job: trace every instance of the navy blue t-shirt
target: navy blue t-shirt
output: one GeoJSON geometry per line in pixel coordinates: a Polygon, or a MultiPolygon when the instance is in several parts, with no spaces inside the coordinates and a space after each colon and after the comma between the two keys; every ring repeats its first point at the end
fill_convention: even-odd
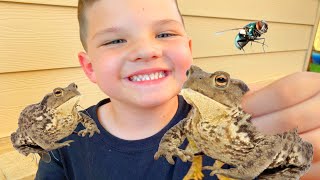
{"type": "MultiPolygon", "coordinates": [[[[74,140],[70,146],[64,147],[50,152],[51,158],[51,163],[46,163],[40,160],[39,168],[35,179],[50,179],[55,180],[59,179],[78,180],[128,180],[181,180],[186,174],[190,167],[191,162],[183,162],[178,158],[174,158],[175,164],[171,165],[162,157],[154,161],[154,155],[157,150],[160,141],[165,132],[176,124],[181,120],[186,117],[191,107],[180,95],[179,98],[179,105],[176,114],[166,127],[156,134],[148,138],[139,140],[125,140],[117,138],[105,130],[98,121],[97,112],[98,107],[109,102],[109,99],[102,100],[97,105],[89,107],[85,112],[93,118],[102,134],[96,134],[92,137],[81,137],[76,134],[73,134],[62,140],[74,140]]],[[[206,166],[213,165],[214,160],[208,157],[204,156],[203,163],[206,166]]],[[[202,171],[205,175],[205,179],[217,179],[216,176],[209,176],[210,171],[202,171]]],[[[75,131],[78,131],[84,128],[80,124],[75,131]]],[[[180,147],[185,148],[187,144],[187,139],[180,147]]],[[[229,166],[225,165],[226,169],[229,166]]]]}

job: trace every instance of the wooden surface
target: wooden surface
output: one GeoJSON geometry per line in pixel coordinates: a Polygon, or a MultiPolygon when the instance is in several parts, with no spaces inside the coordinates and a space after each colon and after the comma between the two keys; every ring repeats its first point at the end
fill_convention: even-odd
{"type": "Polygon", "coordinates": [[[0,138],[0,180],[30,180],[34,179],[35,175],[38,165],[39,156],[31,155],[27,157],[24,156],[20,154],[13,148],[9,137],[3,137],[5,138],[0,138]]]}
{"type": "Polygon", "coordinates": [[[79,64],[77,60],[77,53],[81,48],[80,42],[78,36],[78,25],[76,15],[76,8],[64,7],[48,6],[29,4],[12,3],[0,2],[0,34],[2,34],[0,38],[0,73],[37,70],[62,68],[69,67],[79,67],[79,64]]]}
{"type": "Polygon", "coordinates": [[[236,1],[234,0],[203,0],[199,1],[191,0],[178,0],[182,14],[190,16],[215,17],[225,19],[235,19],[256,20],[263,19],[268,21],[277,22],[297,24],[306,24],[313,25],[315,22],[315,18],[317,13],[319,1],[317,0],[257,0],[236,1]]]}
{"type": "Polygon", "coordinates": [[[320,21],[317,28],[316,36],[314,42],[314,48],[315,50],[320,52],[320,21]]]}
{"type": "Polygon", "coordinates": [[[37,4],[50,5],[65,6],[69,6],[76,7],[78,2],[77,0],[0,0],[0,1],[7,2],[23,3],[30,4],[37,4]]]}
{"type": "Polygon", "coordinates": [[[306,56],[305,61],[303,66],[303,70],[306,71],[309,69],[310,65],[310,61],[312,53],[314,47],[314,43],[316,42],[318,38],[317,37],[318,25],[320,22],[320,0],[318,0],[319,4],[318,2],[318,12],[315,18],[315,23],[314,21],[313,29],[311,35],[311,36],[308,47],[309,47],[307,51],[306,52],[306,56]]]}
{"type": "Polygon", "coordinates": [[[14,151],[14,149],[11,143],[10,138],[11,137],[3,137],[1,138],[0,139],[0,156],[11,151],[14,151]]]}
{"type": "Polygon", "coordinates": [[[234,56],[228,56],[212,57],[196,59],[194,60],[194,64],[198,65],[208,72],[213,72],[219,70],[227,71],[232,77],[240,79],[244,81],[248,84],[256,83],[267,80],[272,80],[280,78],[291,73],[298,72],[302,70],[301,64],[303,64],[305,55],[305,51],[301,50],[299,51],[281,52],[261,54],[242,55],[234,56]]]}
{"type": "Polygon", "coordinates": [[[1,155],[0,156],[0,169],[1,171],[0,180],[19,180],[23,179],[25,180],[30,179],[34,179],[38,166],[37,161],[34,154],[27,157],[24,156],[15,151],[12,151],[5,154],[1,155]]]}

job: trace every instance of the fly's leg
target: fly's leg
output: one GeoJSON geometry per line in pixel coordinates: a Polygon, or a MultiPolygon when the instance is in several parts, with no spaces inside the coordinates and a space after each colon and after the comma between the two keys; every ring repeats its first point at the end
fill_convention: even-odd
{"type": "Polygon", "coordinates": [[[257,38],[252,41],[253,42],[257,43],[262,44],[263,50],[265,52],[264,46],[265,46],[269,47],[265,44],[265,38],[257,38]],[[259,42],[258,40],[263,40],[263,42],[259,42]]]}

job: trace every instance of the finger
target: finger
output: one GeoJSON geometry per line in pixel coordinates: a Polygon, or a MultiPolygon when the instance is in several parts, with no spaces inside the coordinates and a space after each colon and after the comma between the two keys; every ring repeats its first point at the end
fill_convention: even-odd
{"type": "Polygon", "coordinates": [[[194,157],[193,153],[190,152],[185,150],[182,150],[184,157],[185,155],[186,161],[192,161],[193,159],[193,155],[194,157]]]}
{"type": "Polygon", "coordinates": [[[259,131],[269,134],[277,133],[289,130],[298,127],[298,132],[301,133],[313,130],[320,127],[320,119],[319,121],[320,113],[317,107],[320,107],[320,94],[304,102],[280,111],[278,111],[257,117],[252,118],[252,123],[256,126],[259,131]]]}
{"type": "Polygon", "coordinates": [[[182,151],[178,151],[177,154],[178,157],[184,162],[188,161],[187,160],[187,157],[186,156],[182,151]]]}
{"type": "Polygon", "coordinates": [[[160,156],[160,152],[159,151],[155,153],[154,158],[156,160],[158,160],[160,156]]]}
{"type": "Polygon", "coordinates": [[[304,133],[300,134],[300,137],[304,140],[312,144],[313,146],[314,154],[313,158],[313,162],[320,162],[320,139],[319,141],[320,137],[320,128],[304,133]]]}
{"type": "Polygon", "coordinates": [[[178,156],[182,161],[183,162],[187,162],[187,157],[184,155],[178,155],[178,156]]]}
{"type": "Polygon", "coordinates": [[[244,95],[243,99],[242,104],[243,109],[254,116],[259,116],[285,108],[286,108],[301,102],[314,96],[320,92],[320,86],[319,88],[320,80],[320,74],[316,73],[306,72],[300,72],[285,77],[256,91],[250,91],[244,95]]]}
{"type": "Polygon", "coordinates": [[[210,174],[210,176],[214,176],[215,174],[215,172],[213,170],[210,174]]]}
{"type": "Polygon", "coordinates": [[[165,157],[168,162],[172,165],[176,164],[175,163],[173,159],[172,155],[166,155],[165,157]]]}

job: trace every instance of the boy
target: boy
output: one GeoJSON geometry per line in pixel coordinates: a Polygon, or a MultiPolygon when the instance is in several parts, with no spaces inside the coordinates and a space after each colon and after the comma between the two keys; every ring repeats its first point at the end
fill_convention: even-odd
{"type": "MultiPolygon", "coordinates": [[[[96,134],[91,138],[72,135],[67,138],[75,141],[68,147],[53,151],[52,162],[48,163],[40,162],[37,179],[182,179],[189,169],[190,163],[181,162],[179,158],[175,158],[175,165],[170,165],[163,157],[156,161],[153,158],[161,138],[166,131],[186,116],[191,107],[178,94],[186,77],[185,73],[192,63],[191,42],[185,31],[182,19],[175,0],[79,0],[78,14],[80,26],[81,41],[86,52],[79,52],[79,61],[87,77],[101,89],[104,93],[110,97],[85,110],[96,122],[102,134],[96,134]]],[[[257,127],[266,126],[266,131],[270,132],[274,129],[278,131],[298,125],[303,127],[302,132],[314,130],[320,123],[315,121],[311,126],[294,120],[298,117],[290,111],[301,111],[300,118],[306,120],[315,120],[320,113],[311,110],[310,104],[319,103],[319,87],[310,87],[299,94],[300,91],[293,89],[294,92],[282,93],[288,83],[300,83],[296,88],[301,87],[301,83],[309,81],[320,81],[320,75],[300,73],[285,78],[262,90],[246,95],[243,105],[245,109],[256,116],[257,127]],[[278,125],[274,118],[285,125],[277,130],[278,125]],[[271,126],[263,124],[267,119],[271,126]],[[299,80],[301,75],[305,81],[299,80]],[[309,112],[308,116],[302,115],[309,112]],[[297,123],[290,126],[291,122],[297,123]],[[282,119],[288,119],[287,123],[282,119]]],[[[311,135],[305,134],[307,140],[314,139],[320,133],[313,131],[311,135]]],[[[204,164],[213,165],[213,160],[205,157],[204,164]]],[[[205,178],[211,178],[205,170],[205,178]]]]}

